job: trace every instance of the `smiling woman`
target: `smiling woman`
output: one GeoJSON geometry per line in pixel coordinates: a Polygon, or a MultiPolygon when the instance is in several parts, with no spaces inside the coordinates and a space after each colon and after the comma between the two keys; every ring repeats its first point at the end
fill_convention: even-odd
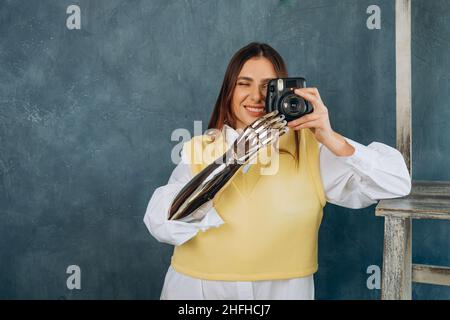
{"type": "Polygon", "coordinates": [[[286,66],[281,56],[270,46],[263,44],[253,44],[245,47],[235,53],[231,60],[225,73],[223,83],[212,114],[210,120],[208,128],[213,128],[222,129],[223,125],[225,124],[236,129],[241,129],[260,117],[264,112],[266,85],[271,78],[284,77],[288,75],[286,66]]]}
{"type": "Polygon", "coordinates": [[[253,124],[264,114],[266,85],[268,79],[287,77],[286,67],[280,55],[268,44],[250,43],[235,54],[229,63],[219,95],[208,126],[217,130],[217,140],[206,135],[195,137],[184,145],[182,160],[175,169],[167,185],[156,189],[148,205],[144,221],[151,234],[158,240],[175,246],[170,266],[165,278],[161,299],[314,299],[313,274],[318,270],[318,233],[323,215],[323,208],[327,202],[351,208],[363,208],[375,203],[380,199],[399,197],[409,194],[411,186],[410,177],[401,154],[389,146],[375,142],[366,147],[342,136],[332,129],[326,108],[316,87],[296,89],[295,93],[309,102],[314,111],[288,123],[290,130],[279,139],[279,168],[272,174],[263,176],[260,163],[251,163],[231,177],[215,196],[191,215],[197,215],[195,220],[169,220],[170,209],[180,193],[186,192],[185,187],[204,175],[212,160],[205,154],[210,150],[220,149],[225,144],[232,145],[240,137],[238,130],[253,124]],[[198,165],[194,159],[199,155],[202,160],[198,165]]]}
{"type": "Polygon", "coordinates": [[[267,84],[270,79],[277,78],[277,74],[271,62],[266,57],[257,57],[247,60],[238,76],[232,99],[232,108],[236,121],[235,129],[242,129],[266,113],[264,112],[267,84]]]}

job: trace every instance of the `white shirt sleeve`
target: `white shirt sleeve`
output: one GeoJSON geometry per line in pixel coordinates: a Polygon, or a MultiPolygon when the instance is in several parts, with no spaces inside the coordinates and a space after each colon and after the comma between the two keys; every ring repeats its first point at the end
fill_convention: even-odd
{"type": "Polygon", "coordinates": [[[190,167],[183,157],[181,162],[176,166],[169,179],[168,184],[160,187],[155,190],[148,204],[144,218],[144,222],[152,236],[161,242],[176,245],[180,245],[192,238],[201,230],[205,231],[211,227],[218,227],[224,223],[213,206],[212,200],[208,201],[189,216],[179,220],[168,220],[168,217],[171,204],[178,193],[193,177],[190,167]],[[199,219],[191,219],[193,215],[202,217],[199,219]]]}
{"type": "Polygon", "coordinates": [[[402,155],[399,151],[382,143],[374,142],[367,146],[368,147],[346,138],[347,142],[351,144],[355,149],[354,155],[346,157],[335,156],[329,149],[320,144],[320,166],[321,176],[326,196],[328,202],[338,205],[354,209],[367,207],[382,199],[401,197],[409,194],[411,189],[411,179],[402,155]]]}

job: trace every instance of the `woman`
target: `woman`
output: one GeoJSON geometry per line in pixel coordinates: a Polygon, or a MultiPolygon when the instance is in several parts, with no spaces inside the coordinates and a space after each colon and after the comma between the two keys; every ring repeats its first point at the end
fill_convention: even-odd
{"type": "Polygon", "coordinates": [[[204,152],[205,147],[229,145],[237,138],[239,131],[263,115],[267,81],[272,78],[287,77],[285,63],[279,54],[267,44],[251,43],[238,51],[231,59],[208,128],[220,129],[221,135],[212,138],[207,135],[195,137],[184,145],[181,161],[174,170],[167,185],[156,189],[148,205],[144,221],[151,234],[159,241],[175,245],[171,263],[165,278],[161,299],[314,299],[313,275],[317,270],[317,250],[318,232],[326,201],[349,208],[365,208],[380,199],[405,196],[410,193],[411,182],[404,160],[398,151],[386,145],[374,142],[367,147],[342,136],[332,129],[326,108],[316,88],[295,89],[295,93],[308,101],[313,107],[313,112],[288,123],[289,131],[279,139],[279,168],[275,175],[260,175],[261,164],[249,164],[243,167],[221,191],[207,205],[200,208],[201,221],[172,221],[167,218],[172,201],[185,184],[204,168],[211,159],[196,164],[193,160],[195,154],[204,152]]]}

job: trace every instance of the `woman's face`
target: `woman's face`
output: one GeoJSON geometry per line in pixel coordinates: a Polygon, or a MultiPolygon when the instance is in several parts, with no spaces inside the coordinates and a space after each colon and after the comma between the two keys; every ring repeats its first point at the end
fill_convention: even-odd
{"type": "Polygon", "coordinates": [[[232,99],[232,109],[235,119],[235,129],[243,129],[260,117],[265,114],[265,98],[267,86],[267,83],[270,79],[277,78],[276,73],[272,64],[267,58],[261,57],[255,57],[246,61],[241,70],[238,76],[232,99]]]}

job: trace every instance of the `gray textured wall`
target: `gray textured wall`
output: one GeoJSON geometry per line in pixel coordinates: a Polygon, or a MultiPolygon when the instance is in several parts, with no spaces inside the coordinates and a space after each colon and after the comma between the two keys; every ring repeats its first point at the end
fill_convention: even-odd
{"type": "MultiPolygon", "coordinates": [[[[175,128],[193,129],[193,120],[203,120],[205,128],[218,93],[226,66],[232,54],[250,41],[264,41],[275,47],[285,58],[291,75],[304,75],[312,86],[317,86],[330,111],[334,129],[348,137],[366,144],[374,140],[395,146],[395,99],[394,4],[393,0],[205,1],[139,1],[97,0],[75,2],[66,0],[0,1],[0,299],[89,299],[93,298],[158,299],[173,247],[159,243],[151,237],[142,221],[149,198],[156,187],[165,184],[174,166],[169,157],[175,143],[169,137],[175,128]],[[82,269],[82,289],[69,291],[66,286],[66,268],[74,263],[82,269]],[[382,30],[368,30],[366,8],[372,4],[381,6],[382,30]],[[66,9],[72,3],[81,7],[81,30],[67,30],[66,9]]],[[[450,172],[447,159],[450,155],[449,133],[450,69],[450,2],[443,0],[415,0],[413,5],[414,95],[414,179],[450,180],[450,172]]],[[[328,204],[320,234],[320,267],[316,277],[316,299],[378,299],[381,291],[366,288],[366,267],[382,264],[383,220],[374,216],[374,207],[361,210],[350,210],[328,204]]],[[[413,225],[414,262],[450,265],[449,242],[450,223],[422,221],[413,225]]],[[[422,299],[450,299],[450,288],[415,284],[412,297],[422,299]]]]}

